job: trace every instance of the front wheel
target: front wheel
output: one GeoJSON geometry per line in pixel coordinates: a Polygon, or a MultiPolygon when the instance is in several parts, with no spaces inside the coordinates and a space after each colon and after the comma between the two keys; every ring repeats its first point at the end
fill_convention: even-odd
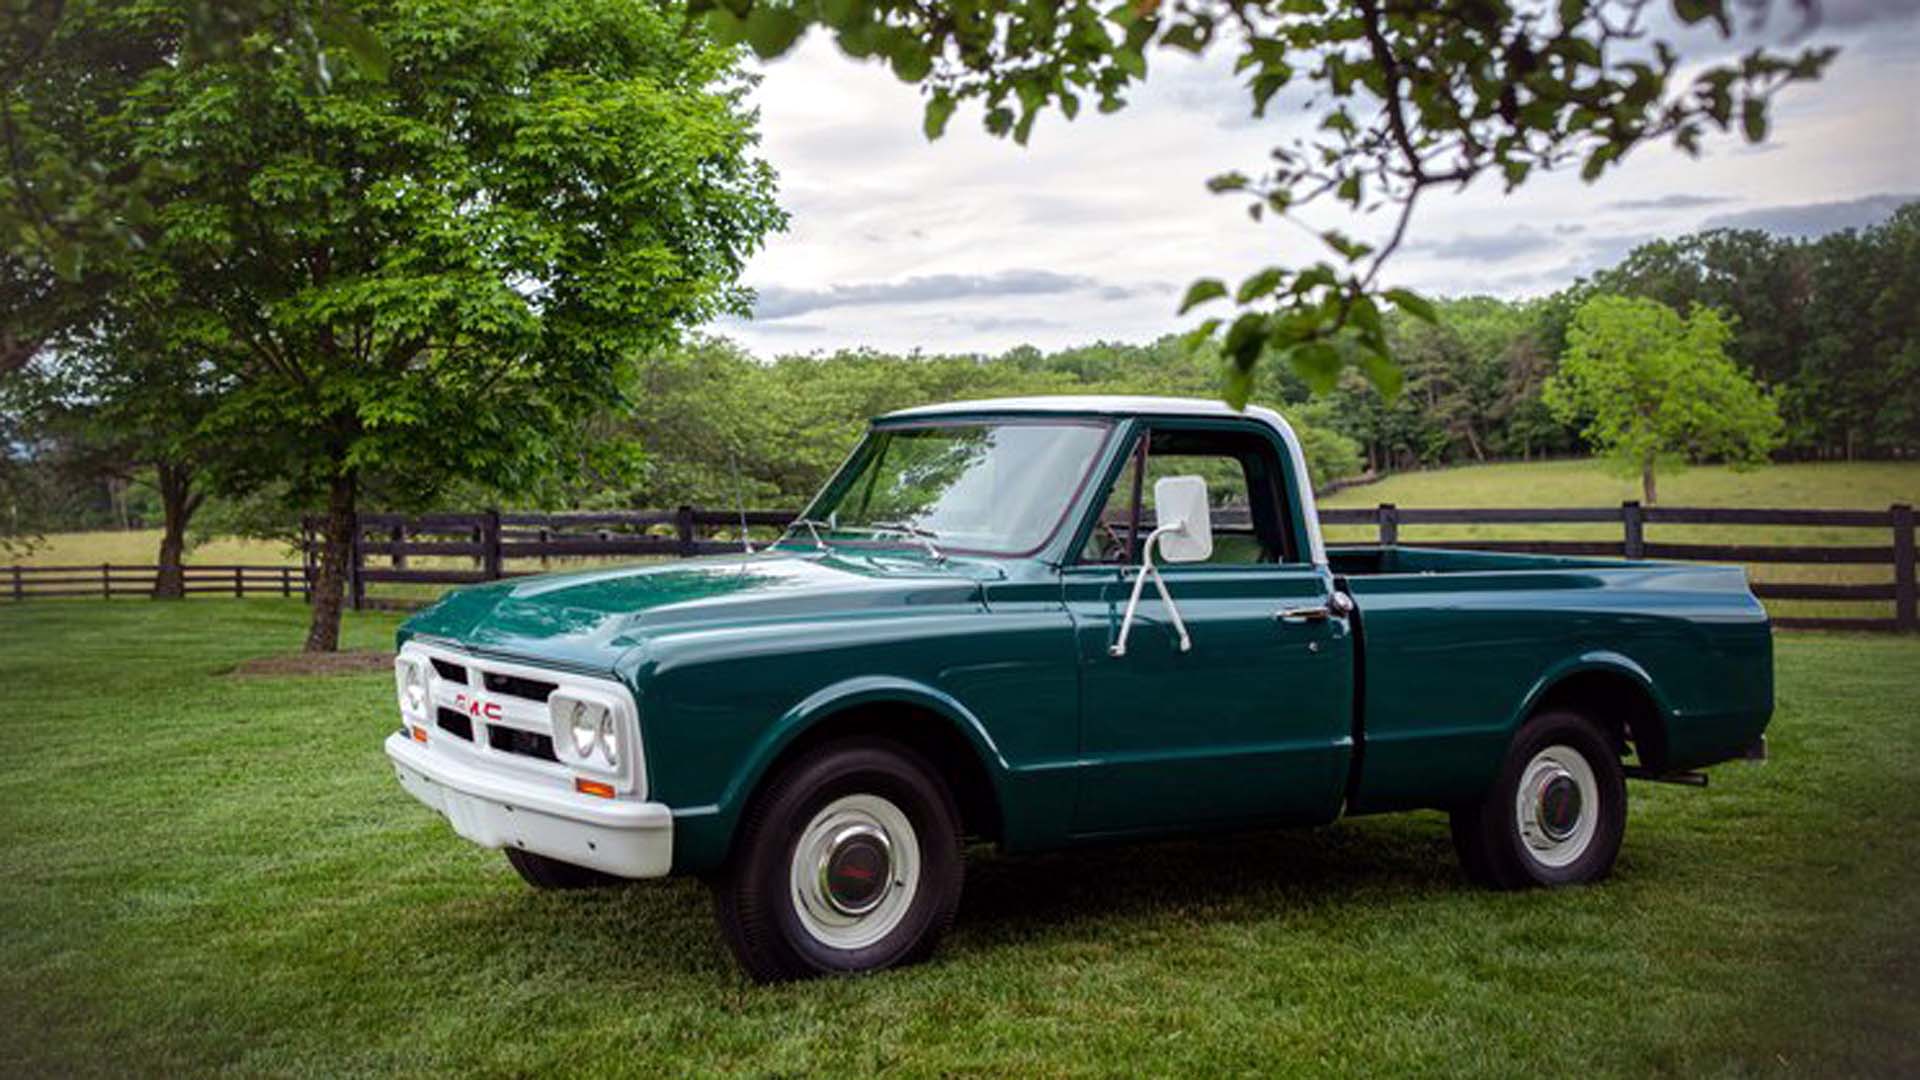
{"type": "Polygon", "coordinates": [[[1480,801],[1453,809],[1451,820],[1453,843],[1469,875],[1483,884],[1505,889],[1585,883],[1600,880],[1610,873],[1623,839],[1626,819],[1625,777],[1616,749],[1596,724],[1574,711],[1549,711],[1531,718],[1516,735],[1494,786],[1480,801]]]}
{"type": "Polygon", "coordinates": [[[719,923],[732,952],[751,976],[764,983],[826,974],[866,972],[914,962],[929,955],[954,918],[963,872],[956,812],[947,788],[921,756],[904,746],[878,739],[826,745],[784,768],[753,802],[730,866],[715,886],[719,923]]]}
{"type": "Polygon", "coordinates": [[[506,847],[505,854],[508,862],[527,884],[540,889],[563,890],[605,887],[623,883],[624,879],[596,870],[512,847],[506,847]]]}

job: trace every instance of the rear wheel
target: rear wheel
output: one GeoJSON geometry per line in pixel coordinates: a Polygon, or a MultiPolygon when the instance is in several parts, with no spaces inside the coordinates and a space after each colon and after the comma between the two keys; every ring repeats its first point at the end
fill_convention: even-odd
{"type": "Polygon", "coordinates": [[[624,879],[603,872],[512,847],[504,848],[507,860],[526,883],[539,889],[579,889],[609,886],[622,883],[624,879]]]}
{"type": "Polygon", "coordinates": [[[1578,713],[1556,710],[1539,714],[1527,722],[1516,735],[1495,784],[1480,801],[1453,810],[1451,824],[1454,845],[1469,876],[1486,885],[1504,889],[1584,883],[1602,879],[1611,871],[1624,835],[1627,805],[1624,775],[1617,752],[1600,727],[1578,713]]]}
{"type": "Polygon", "coordinates": [[[823,974],[871,971],[918,961],[931,953],[954,919],[963,872],[956,813],[950,794],[933,768],[913,750],[884,740],[859,740],[827,745],[786,766],[753,802],[728,871],[715,884],[718,917],[728,944],[741,965],[758,981],[779,981],[823,974]]]}

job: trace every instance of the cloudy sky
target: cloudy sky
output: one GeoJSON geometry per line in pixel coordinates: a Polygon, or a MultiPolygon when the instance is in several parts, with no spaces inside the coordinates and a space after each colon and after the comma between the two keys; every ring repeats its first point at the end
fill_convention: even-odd
{"type": "MultiPolygon", "coordinates": [[[[879,67],[850,60],[818,33],[787,57],[765,65],[758,91],[765,153],[778,170],[792,225],[751,262],[745,279],[760,295],[753,320],[728,320],[714,327],[763,355],[865,346],[897,351],[997,351],[1024,343],[1050,348],[1098,340],[1144,341],[1185,326],[1174,311],[1187,283],[1205,273],[1234,280],[1268,263],[1321,257],[1320,245],[1295,225],[1250,225],[1241,199],[1207,194],[1204,179],[1232,168],[1257,173],[1270,147],[1288,141],[1302,126],[1278,101],[1268,120],[1253,121],[1225,53],[1197,61],[1172,52],[1155,53],[1151,77],[1124,111],[1103,117],[1089,108],[1073,123],[1045,113],[1026,148],[986,135],[965,105],[937,143],[921,137],[919,94],[879,67]]],[[[1645,147],[1590,186],[1571,173],[1540,178],[1509,197],[1488,179],[1464,191],[1424,194],[1408,241],[1386,272],[1391,281],[1440,294],[1480,292],[1517,296],[1549,291],[1615,259],[1643,240],[1722,224],[1804,235],[1875,222],[1906,198],[1920,198],[1920,0],[1826,0],[1822,24],[1810,40],[1842,48],[1826,78],[1778,98],[1769,143],[1751,148],[1734,136],[1718,137],[1698,160],[1663,145],[1645,147]]],[[[1385,227],[1379,218],[1346,219],[1331,205],[1307,210],[1309,223],[1367,236],[1385,227]]],[[[1789,35],[1781,11],[1770,30],[1735,38],[1735,48],[1789,35]]],[[[1697,33],[1682,39],[1704,57],[1731,47],[1697,33]]]]}

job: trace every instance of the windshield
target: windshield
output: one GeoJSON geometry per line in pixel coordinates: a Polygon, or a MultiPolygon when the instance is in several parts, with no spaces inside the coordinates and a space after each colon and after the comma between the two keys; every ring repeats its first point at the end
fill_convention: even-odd
{"type": "Polygon", "coordinates": [[[978,422],[875,429],[796,525],[796,535],[809,540],[886,540],[925,547],[934,552],[946,548],[998,554],[1027,554],[1040,547],[1055,530],[1099,452],[1107,433],[1106,425],[1089,423],[978,422]]]}

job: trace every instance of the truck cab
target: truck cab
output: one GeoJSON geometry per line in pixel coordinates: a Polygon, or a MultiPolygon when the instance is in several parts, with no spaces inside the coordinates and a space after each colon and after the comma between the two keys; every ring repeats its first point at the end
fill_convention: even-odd
{"type": "Polygon", "coordinates": [[[501,849],[530,885],[560,889],[683,873],[711,879],[723,933],[744,967],[763,980],[871,970],[927,956],[954,915],[969,840],[1019,853],[1185,832],[1322,824],[1346,815],[1425,807],[1448,810],[1468,876],[1492,887],[1574,884],[1606,875],[1624,834],[1627,774],[1664,779],[1754,751],[1772,709],[1770,627],[1737,568],[1325,545],[1299,441],[1277,413],[1176,399],[1070,396],[955,403],[884,415],[778,542],[762,552],[511,580],[451,593],[402,627],[395,666],[402,726],[385,744],[401,783],[471,841],[501,849]]]}

